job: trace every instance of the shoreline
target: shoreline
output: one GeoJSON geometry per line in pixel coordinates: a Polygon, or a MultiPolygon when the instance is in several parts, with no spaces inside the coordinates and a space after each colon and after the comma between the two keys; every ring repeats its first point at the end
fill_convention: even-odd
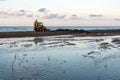
{"type": "Polygon", "coordinates": [[[64,35],[69,35],[84,36],[111,36],[120,35],[120,29],[114,29],[100,30],[71,30],[67,29],[65,30],[57,29],[59,30],[55,30],[46,32],[41,32],[29,31],[25,31],[11,32],[0,32],[0,38],[11,38],[26,37],[34,37],[49,36],[64,35]]]}

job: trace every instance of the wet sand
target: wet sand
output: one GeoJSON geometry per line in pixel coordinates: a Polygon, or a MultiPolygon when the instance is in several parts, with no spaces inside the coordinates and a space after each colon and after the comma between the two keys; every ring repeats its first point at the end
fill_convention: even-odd
{"type": "Polygon", "coordinates": [[[114,36],[88,37],[77,37],[73,35],[63,35],[61,36],[55,36],[37,37],[9,38],[0,39],[0,80],[120,80],[120,75],[119,77],[120,71],[120,36],[114,36]]]}
{"type": "Polygon", "coordinates": [[[109,36],[120,35],[120,29],[105,30],[74,30],[64,29],[66,30],[62,29],[59,29],[59,30],[44,32],[40,32],[30,31],[16,32],[0,32],[0,38],[6,38],[21,37],[36,37],[45,36],[49,36],[64,35],[69,35],[84,36],[109,36]]]}

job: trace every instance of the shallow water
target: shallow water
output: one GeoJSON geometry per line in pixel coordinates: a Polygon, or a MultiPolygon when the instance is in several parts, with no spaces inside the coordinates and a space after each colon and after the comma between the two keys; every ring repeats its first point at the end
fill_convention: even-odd
{"type": "Polygon", "coordinates": [[[120,36],[115,36],[95,37],[78,37],[70,35],[66,35],[68,36],[57,36],[45,37],[17,38],[8,38],[0,39],[0,80],[120,80],[120,75],[119,77],[120,71],[120,49],[120,36]]]}
{"type": "MultiPolygon", "coordinates": [[[[46,26],[47,28],[51,30],[62,29],[73,29],[71,30],[75,29],[79,29],[78,30],[82,29],[87,30],[95,30],[93,29],[97,30],[95,29],[99,30],[104,29],[102,30],[109,29],[120,29],[120,26],[46,26]]],[[[0,26],[0,32],[10,32],[23,31],[33,31],[33,26],[0,26]]]]}

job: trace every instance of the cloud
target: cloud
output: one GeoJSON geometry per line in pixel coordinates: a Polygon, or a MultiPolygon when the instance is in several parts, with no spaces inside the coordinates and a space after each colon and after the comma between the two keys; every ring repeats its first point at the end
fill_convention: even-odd
{"type": "Polygon", "coordinates": [[[9,16],[23,16],[23,13],[22,13],[18,11],[6,10],[1,10],[0,13],[0,15],[9,16]]]}
{"type": "Polygon", "coordinates": [[[65,19],[66,17],[66,15],[59,15],[58,18],[61,19],[65,19]]]}
{"type": "Polygon", "coordinates": [[[49,11],[45,8],[40,8],[38,11],[43,13],[45,14],[49,11]]]}
{"type": "Polygon", "coordinates": [[[58,14],[49,14],[44,17],[46,19],[51,19],[58,18],[58,14]]]}
{"type": "Polygon", "coordinates": [[[34,16],[32,15],[34,14],[26,14],[26,17],[30,17],[29,18],[34,16]]]}
{"type": "Polygon", "coordinates": [[[104,17],[104,15],[98,14],[92,14],[88,16],[92,17],[104,17]]]}
{"type": "Polygon", "coordinates": [[[27,12],[23,9],[21,10],[18,11],[20,12],[27,12]]]}
{"type": "Polygon", "coordinates": [[[5,16],[7,16],[13,13],[12,12],[11,10],[0,10],[0,15],[5,16]]]}
{"type": "Polygon", "coordinates": [[[116,18],[115,21],[120,21],[120,18],[116,18]]]}
{"type": "Polygon", "coordinates": [[[45,12],[46,10],[46,8],[41,8],[37,11],[41,12],[45,12]]]}
{"type": "Polygon", "coordinates": [[[48,14],[43,17],[45,19],[65,19],[66,17],[66,15],[54,14],[48,14]]]}
{"type": "Polygon", "coordinates": [[[70,19],[73,20],[80,20],[81,18],[75,14],[74,14],[70,16],[70,19]]]}
{"type": "Polygon", "coordinates": [[[17,17],[21,17],[24,16],[28,17],[32,17],[33,15],[31,12],[24,10],[15,11],[11,10],[1,10],[0,13],[0,15],[8,17],[15,17],[13,16],[17,17]]]}

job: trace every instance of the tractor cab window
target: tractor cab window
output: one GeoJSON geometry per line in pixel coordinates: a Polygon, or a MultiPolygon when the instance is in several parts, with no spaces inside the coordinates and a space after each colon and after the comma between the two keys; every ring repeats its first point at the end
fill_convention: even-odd
{"type": "Polygon", "coordinates": [[[38,26],[43,26],[43,23],[42,22],[38,22],[38,26]]]}

